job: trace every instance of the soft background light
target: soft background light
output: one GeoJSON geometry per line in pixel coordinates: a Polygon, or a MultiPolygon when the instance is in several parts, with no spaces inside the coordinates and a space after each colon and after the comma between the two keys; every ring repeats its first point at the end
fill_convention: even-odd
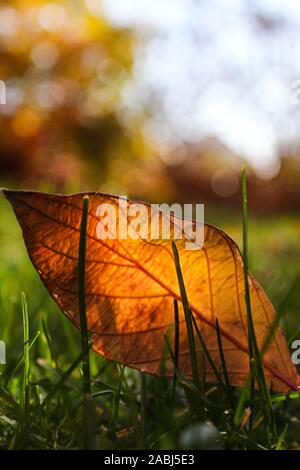
{"type": "MultiPolygon", "coordinates": [[[[230,0],[225,2],[220,0],[164,0],[157,2],[146,0],[104,0],[104,12],[117,25],[134,27],[140,39],[140,47],[135,56],[134,81],[130,86],[132,92],[125,96],[126,104],[134,106],[148,98],[150,102],[155,96],[155,121],[159,121],[159,125],[153,124],[151,129],[161,139],[173,140],[177,138],[197,141],[206,134],[216,135],[235,151],[243,154],[259,169],[276,172],[276,151],[279,143],[299,139],[300,104],[295,101],[295,93],[292,88],[293,81],[300,77],[299,42],[300,18],[300,5],[295,0],[262,0],[258,1],[230,0]]],[[[97,2],[86,2],[91,8],[97,2]]]]}

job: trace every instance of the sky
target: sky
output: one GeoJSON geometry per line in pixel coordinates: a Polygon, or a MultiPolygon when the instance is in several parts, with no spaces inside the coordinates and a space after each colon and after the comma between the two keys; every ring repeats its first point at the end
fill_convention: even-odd
{"type": "Polygon", "coordinates": [[[105,15],[114,25],[134,28],[138,39],[133,78],[125,89],[123,99],[126,106],[134,108],[147,105],[153,108],[153,116],[146,125],[145,132],[149,132],[166,146],[185,140],[197,141],[208,135],[215,135],[236,152],[243,154],[262,172],[276,169],[275,155],[278,142],[289,142],[298,137],[300,121],[300,94],[298,89],[300,76],[300,4],[297,0],[103,0],[86,0],[90,9],[105,15]]]}

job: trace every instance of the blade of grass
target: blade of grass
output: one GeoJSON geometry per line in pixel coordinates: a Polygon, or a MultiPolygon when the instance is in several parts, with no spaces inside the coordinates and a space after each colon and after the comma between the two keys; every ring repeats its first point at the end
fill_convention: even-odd
{"type": "Polygon", "coordinates": [[[174,365],[174,372],[179,383],[183,389],[185,393],[191,409],[192,409],[202,421],[206,418],[205,409],[210,403],[204,394],[199,394],[199,388],[190,379],[183,376],[179,368],[176,367],[175,362],[175,356],[170,343],[168,336],[164,335],[165,342],[169,353],[174,365]]]}
{"type": "Polygon", "coordinates": [[[5,388],[0,387],[0,397],[1,401],[5,403],[7,406],[11,407],[15,410],[18,411],[19,407],[19,405],[15,400],[5,388]]]}
{"type": "Polygon", "coordinates": [[[174,311],[175,329],[174,344],[174,348],[175,364],[178,370],[179,364],[179,337],[180,333],[179,326],[179,317],[178,302],[175,298],[174,301],[174,311]]]}
{"type": "MultiPolygon", "coordinates": [[[[240,424],[244,410],[244,406],[247,400],[250,395],[250,391],[251,389],[250,384],[252,383],[254,374],[254,368],[255,367],[251,366],[247,380],[240,394],[235,410],[234,418],[233,421],[236,428],[238,428],[240,424]]],[[[254,361],[254,359],[251,360],[254,361]]]]}
{"type": "Polygon", "coordinates": [[[78,366],[82,361],[84,357],[89,350],[91,346],[90,342],[85,348],[86,349],[82,350],[78,356],[68,369],[65,371],[61,377],[48,394],[47,397],[43,400],[42,405],[44,407],[48,404],[55,395],[63,386],[65,382],[72,373],[78,366]]]}
{"type": "Polygon", "coordinates": [[[92,408],[93,404],[91,397],[91,386],[90,371],[89,348],[86,347],[89,345],[89,335],[87,325],[86,310],[85,287],[86,243],[86,236],[88,213],[89,200],[88,196],[84,196],[80,229],[78,272],[78,298],[80,321],[81,345],[81,350],[86,352],[85,353],[82,358],[83,390],[83,449],[89,449],[93,447],[94,430],[92,428],[91,424],[94,420],[92,416],[93,412],[92,408]]]}
{"type": "Polygon", "coordinates": [[[55,366],[59,371],[59,367],[56,355],[53,347],[52,344],[50,333],[49,333],[46,320],[45,320],[42,315],[41,322],[41,324],[42,330],[44,334],[49,351],[51,359],[55,365],[55,366]]]}
{"type": "Polygon", "coordinates": [[[216,376],[217,380],[225,393],[229,398],[230,394],[227,389],[223,382],[221,375],[212,358],[206,346],[204,338],[203,338],[193,314],[189,307],[189,305],[180,264],[178,252],[176,245],[173,240],[172,244],[178,280],[182,299],[187,327],[188,336],[190,348],[191,360],[193,376],[193,379],[198,388],[200,388],[199,378],[195,344],[194,332],[194,328],[195,328],[200,344],[203,354],[207,359],[216,376]],[[197,381],[195,382],[195,374],[197,374],[197,381]]]}
{"type": "Polygon", "coordinates": [[[172,392],[173,402],[174,402],[176,390],[176,382],[177,384],[176,372],[179,368],[179,337],[180,333],[179,326],[179,316],[178,303],[176,299],[175,298],[173,302],[174,308],[174,320],[175,324],[174,343],[174,372],[173,381],[172,392]]]}
{"type": "Polygon", "coordinates": [[[281,394],[275,395],[271,397],[272,402],[277,402],[286,401],[290,399],[299,399],[300,397],[300,392],[292,391],[294,392],[290,392],[287,394],[281,394]]]}
{"type": "Polygon", "coordinates": [[[24,342],[23,351],[24,362],[23,371],[23,375],[20,394],[20,404],[19,402],[20,419],[18,425],[9,445],[9,449],[20,449],[28,438],[29,416],[29,408],[30,392],[29,388],[30,368],[29,345],[29,328],[28,311],[25,294],[22,291],[21,299],[23,323],[23,338],[24,342]]]}
{"type": "Polygon", "coordinates": [[[228,394],[229,399],[232,406],[234,409],[235,403],[234,397],[233,395],[230,381],[228,372],[224,353],[223,349],[222,338],[220,329],[218,319],[216,319],[216,325],[217,337],[219,352],[220,357],[222,366],[223,374],[228,394]]]}
{"type": "Polygon", "coordinates": [[[279,434],[278,440],[275,446],[275,449],[273,450],[284,450],[284,442],[287,432],[288,428],[288,424],[286,424],[283,430],[280,435],[279,434]]]}
{"type": "MultiPolygon", "coordinates": [[[[25,360],[24,353],[23,353],[17,362],[14,368],[7,378],[4,384],[4,388],[8,388],[7,387],[10,381],[14,376],[20,367],[24,362],[25,360]]],[[[29,344],[28,348],[29,352],[31,348],[37,339],[40,335],[40,331],[37,331],[32,339],[29,344]]]]}
{"type": "Polygon", "coordinates": [[[30,397],[29,384],[30,368],[29,345],[29,328],[28,311],[25,294],[22,291],[22,304],[23,326],[24,348],[23,358],[24,356],[24,368],[22,389],[20,406],[22,419],[23,421],[23,426],[26,428],[28,424],[29,410],[29,401],[30,397]]]}
{"type": "Polygon", "coordinates": [[[35,396],[35,400],[37,404],[37,413],[39,416],[40,421],[44,434],[48,437],[46,438],[51,439],[51,433],[49,428],[47,424],[47,420],[46,417],[45,410],[42,406],[42,405],[40,397],[40,386],[36,384],[33,388],[33,391],[35,396]]]}
{"type": "Polygon", "coordinates": [[[224,392],[230,401],[230,393],[224,383],[221,375],[209,351],[207,347],[204,339],[201,333],[196,321],[192,312],[191,311],[191,316],[194,328],[195,328],[197,335],[204,353],[216,377],[217,381],[224,392]]]}
{"type": "Polygon", "coordinates": [[[193,378],[195,385],[199,387],[199,378],[197,360],[194,334],[193,330],[193,326],[191,318],[189,304],[185,287],[182,273],[180,263],[178,251],[176,245],[174,241],[172,241],[172,249],[173,251],[176,270],[181,296],[185,317],[186,326],[187,330],[189,345],[191,363],[193,378]]]}
{"type": "Polygon", "coordinates": [[[179,368],[176,367],[175,360],[175,356],[172,350],[168,336],[164,335],[166,346],[174,365],[174,373],[179,384],[183,389],[191,409],[195,412],[199,419],[204,420],[206,416],[205,412],[205,408],[211,404],[204,394],[199,394],[199,388],[189,379],[184,377],[181,372],[179,368]]]}
{"type": "MultiPolygon", "coordinates": [[[[248,221],[247,198],[247,183],[246,170],[245,165],[242,169],[242,203],[243,225],[243,249],[244,271],[244,278],[245,298],[247,317],[248,344],[249,358],[249,369],[251,377],[251,382],[247,385],[250,386],[250,400],[253,400],[255,392],[255,373],[251,374],[251,368],[254,367],[254,352],[253,337],[252,320],[251,307],[250,292],[248,280],[248,221]]],[[[251,413],[249,421],[249,427],[251,431],[253,422],[253,407],[251,407],[251,413]]]]}
{"type": "MultiPolygon", "coordinates": [[[[254,396],[255,375],[262,395],[265,402],[265,412],[269,426],[267,428],[269,434],[273,434],[273,438],[277,440],[277,430],[269,391],[267,386],[263,366],[262,367],[261,355],[257,343],[251,307],[250,290],[249,286],[248,267],[248,219],[247,196],[247,183],[245,165],[242,170],[242,195],[243,217],[243,246],[244,268],[244,277],[245,299],[247,315],[248,338],[249,358],[249,371],[254,365],[255,371],[251,380],[251,401],[253,400],[254,396]]],[[[251,409],[251,414],[249,422],[250,431],[253,424],[253,409],[251,409]]]]}
{"type": "Polygon", "coordinates": [[[169,339],[167,335],[164,335],[165,345],[166,343],[166,348],[172,360],[174,368],[174,374],[176,377],[176,379],[181,379],[182,377],[182,375],[179,369],[176,364],[176,360],[175,355],[170,344],[170,343],[169,339]]]}
{"type": "MultiPolygon", "coordinates": [[[[87,326],[86,310],[85,291],[85,272],[86,250],[86,236],[87,222],[89,198],[86,195],[83,199],[83,206],[80,233],[79,250],[78,273],[78,296],[80,320],[81,343],[82,351],[85,350],[89,342],[89,336],[87,326]]],[[[89,350],[88,348],[86,354],[82,360],[83,382],[83,393],[88,397],[91,392],[90,370],[89,361],[89,350]]]]}

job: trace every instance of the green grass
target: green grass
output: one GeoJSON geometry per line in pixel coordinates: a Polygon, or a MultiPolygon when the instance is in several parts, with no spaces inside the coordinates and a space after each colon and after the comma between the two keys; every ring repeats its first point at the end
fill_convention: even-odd
{"type": "MultiPolygon", "coordinates": [[[[78,449],[83,447],[84,436],[89,436],[84,446],[105,449],[171,449],[188,448],[259,449],[300,449],[300,398],[271,397],[272,414],[278,433],[277,437],[268,420],[260,420],[266,412],[266,397],[256,392],[252,428],[246,418],[248,409],[252,404],[247,396],[241,401],[242,390],[231,388],[226,377],[226,362],[220,372],[222,384],[216,378],[216,385],[191,382],[177,375],[176,380],[152,377],[107,361],[90,351],[90,388],[89,429],[83,428],[84,396],[83,392],[82,361],[90,347],[85,340],[85,349],[79,332],[62,314],[41,283],[27,256],[21,234],[11,209],[5,200],[0,200],[0,337],[7,344],[7,365],[0,365],[0,448],[49,449],[78,449]],[[248,422],[241,427],[241,418],[248,422]]],[[[299,244],[300,218],[286,215],[267,219],[249,219],[249,270],[256,275],[277,308],[283,305],[286,312],[280,319],[288,338],[293,338],[299,329],[300,290],[293,287],[299,273],[300,248],[299,244]]],[[[241,215],[221,216],[207,220],[223,228],[242,245],[243,236],[241,215]]],[[[200,340],[190,317],[194,343],[200,340]]],[[[174,350],[175,371],[178,351],[174,350]]],[[[222,355],[222,344],[219,336],[220,355],[222,355]]]]}
{"type": "Polygon", "coordinates": [[[86,247],[86,238],[88,211],[89,199],[86,195],[82,200],[83,203],[82,212],[78,258],[78,299],[80,322],[81,351],[83,355],[82,359],[83,413],[83,448],[87,450],[94,448],[94,436],[95,432],[94,425],[95,421],[94,417],[95,413],[94,403],[91,396],[90,354],[89,347],[89,337],[86,314],[85,273],[86,247]]]}

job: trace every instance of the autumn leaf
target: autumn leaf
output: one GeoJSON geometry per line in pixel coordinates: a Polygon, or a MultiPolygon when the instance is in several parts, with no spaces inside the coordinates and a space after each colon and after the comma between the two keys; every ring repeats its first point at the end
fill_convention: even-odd
{"type": "MultiPolygon", "coordinates": [[[[187,334],[171,244],[170,240],[143,238],[139,236],[125,239],[99,238],[99,206],[107,204],[117,207],[119,198],[101,193],[89,193],[89,206],[86,247],[86,300],[88,328],[93,334],[93,350],[109,359],[154,374],[160,374],[163,366],[166,374],[173,375],[173,364],[166,348],[165,335],[169,336],[171,346],[174,340],[174,322],[173,299],[179,300],[180,337],[179,342],[179,369],[187,376],[192,376],[187,334]]],[[[187,237],[176,241],[190,306],[213,360],[221,369],[221,365],[216,330],[216,319],[218,319],[229,377],[233,385],[243,385],[248,378],[249,362],[247,332],[247,319],[244,296],[244,284],[243,261],[237,245],[226,233],[205,223],[203,248],[196,250],[186,250],[187,237]]],[[[83,194],[65,195],[52,195],[29,191],[14,191],[4,190],[4,194],[12,204],[21,227],[29,255],[44,284],[57,304],[75,325],[79,326],[78,295],[78,250],[83,194]]],[[[299,378],[290,358],[290,353],[282,332],[278,328],[263,358],[263,364],[268,386],[277,391],[296,389],[299,378]]],[[[255,279],[249,274],[249,283],[253,318],[258,345],[262,347],[275,315],[271,302],[255,279]]],[[[147,215],[142,222],[147,224],[151,215],[150,205],[142,203],[147,215]]],[[[206,380],[213,382],[215,378],[213,371],[206,366],[206,380]]],[[[135,202],[124,200],[127,211],[134,206],[135,202]]],[[[173,232],[179,219],[172,217],[171,223],[173,232]]]]}

